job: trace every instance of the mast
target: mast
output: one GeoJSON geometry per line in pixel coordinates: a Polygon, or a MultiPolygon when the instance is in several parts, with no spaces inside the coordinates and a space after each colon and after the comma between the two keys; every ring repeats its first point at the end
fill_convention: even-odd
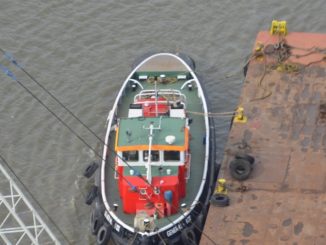
{"type": "Polygon", "coordinates": [[[152,150],[153,134],[154,130],[160,130],[161,128],[161,123],[162,117],[160,117],[159,125],[158,127],[154,127],[154,122],[151,122],[149,127],[147,128],[144,125],[143,128],[146,129],[150,130],[149,131],[149,141],[148,156],[148,160],[146,164],[147,173],[146,176],[147,180],[151,185],[152,181],[151,166],[151,154],[152,150]]]}
{"type": "Polygon", "coordinates": [[[157,102],[158,98],[157,83],[157,78],[155,81],[155,116],[158,117],[158,100],[157,102]]]}
{"type": "Polygon", "coordinates": [[[151,184],[152,179],[151,170],[151,157],[152,145],[153,133],[154,125],[153,127],[153,122],[150,123],[149,131],[150,129],[149,139],[149,143],[148,156],[147,167],[146,165],[147,171],[147,179],[150,184],[151,184]]]}

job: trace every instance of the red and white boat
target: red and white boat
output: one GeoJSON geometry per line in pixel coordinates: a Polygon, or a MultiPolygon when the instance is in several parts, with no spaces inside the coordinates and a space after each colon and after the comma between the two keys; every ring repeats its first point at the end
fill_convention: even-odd
{"type": "Polygon", "coordinates": [[[108,117],[102,163],[98,169],[95,184],[90,194],[92,205],[91,232],[97,236],[97,244],[107,244],[110,238],[117,244],[197,244],[200,238],[202,226],[205,220],[210,197],[214,189],[214,179],[216,175],[214,131],[214,125],[212,119],[207,117],[208,107],[205,94],[198,78],[194,71],[194,62],[184,54],[156,53],[145,58],[138,64],[123,83],[108,117]]]}

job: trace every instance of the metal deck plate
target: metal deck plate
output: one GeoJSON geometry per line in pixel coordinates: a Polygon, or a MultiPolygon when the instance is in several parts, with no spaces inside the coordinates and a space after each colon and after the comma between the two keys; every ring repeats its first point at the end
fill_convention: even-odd
{"type": "MultiPolygon", "coordinates": [[[[291,57],[289,61],[298,63],[303,66],[298,72],[292,73],[280,72],[275,70],[267,72],[260,86],[259,81],[264,73],[264,61],[260,59],[253,60],[250,64],[240,99],[240,103],[244,108],[248,121],[244,124],[234,124],[230,132],[219,177],[226,178],[230,200],[230,207],[216,207],[211,205],[203,232],[218,244],[326,244],[326,131],[325,109],[326,97],[326,68],[325,61],[317,62],[322,58],[322,54],[314,54],[299,58],[291,57]],[[229,172],[229,164],[236,152],[244,152],[254,156],[256,161],[253,171],[248,180],[241,182],[232,179],[229,172]],[[263,98],[268,91],[271,95],[263,99],[252,100],[259,97],[263,98]],[[248,189],[244,192],[239,191],[244,186],[248,189]]],[[[315,47],[326,48],[326,35],[301,33],[290,33],[286,38],[288,44],[307,49],[315,47]]],[[[278,37],[272,37],[266,32],[261,32],[256,41],[265,44],[278,42],[278,37]]],[[[212,242],[203,234],[201,244],[212,244],[212,242]]],[[[296,54],[305,52],[297,50],[296,54]]]]}

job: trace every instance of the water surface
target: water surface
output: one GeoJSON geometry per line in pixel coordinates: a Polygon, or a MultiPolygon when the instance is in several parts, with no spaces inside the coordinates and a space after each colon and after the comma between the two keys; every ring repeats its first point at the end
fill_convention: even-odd
{"type": "MultiPolygon", "coordinates": [[[[202,77],[214,112],[231,111],[236,107],[242,84],[242,67],[252,48],[257,32],[261,30],[267,30],[273,18],[288,20],[289,31],[316,32],[326,32],[325,0],[307,1],[263,1],[259,0],[235,1],[200,1],[188,0],[169,1],[163,0],[139,1],[87,1],[83,0],[67,1],[60,0],[54,1],[20,1],[0,0],[0,48],[11,52],[27,71],[31,74],[72,111],[99,136],[103,138],[106,118],[121,84],[131,70],[134,59],[149,51],[179,51],[189,54],[196,62],[196,70],[202,77]]],[[[60,123],[25,91],[8,77],[0,73],[0,154],[5,157],[21,180],[72,244],[88,244],[94,242],[89,230],[89,207],[84,204],[84,194],[91,183],[80,176],[87,164],[95,159],[95,154],[60,123]]],[[[0,63],[9,67],[17,77],[94,148],[100,149],[98,140],[70,116],[23,73],[11,65],[1,55],[0,63]]],[[[220,157],[227,136],[228,119],[216,119],[218,155],[220,157]]]]}

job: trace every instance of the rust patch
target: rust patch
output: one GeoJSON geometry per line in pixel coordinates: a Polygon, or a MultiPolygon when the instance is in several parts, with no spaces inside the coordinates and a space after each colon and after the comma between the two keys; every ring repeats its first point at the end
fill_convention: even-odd
{"type": "Polygon", "coordinates": [[[278,227],[278,225],[276,224],[270,224],[269,223],[268,228],[273,229],[277,229],[278,227]]]}
{"type": "Polygon", "coordinates": [[[250,130],[246,129],[244,132],[244,134],[243,138],[245,142],[249,142],[251,140],[252,136],[252,132],[250,130]]]}
{"type": "Polygon", "coordinates": [[[294,227],[294,231],[295,235],[296,235],[300,234],[302,230],[304,225],[302,224],[304,223],[301,222],[297,223],[294,227]]]}
{"type": "Polygon", "coordinates": [[[307,137],[305,137],[301,142],[301,146],[306,149],[306,147],[307,149],[310,143],[310,139],[307,137]]]}
{"type": "Polygon", "coordinates": [[[237,242],[233,239],[231,239],[229,243],[229,245],[235,245],[236,243],[237,242]]]}
{"type": "Polygon", "coordinates": [[[249,244],[250,241],[248,240],[243,239],[239,241],[242,243],[240,244],[244,245],[249,244]]]}
{"type": "Polygon", "coordinates": [[[243,229],[243,236],[248,237],[252,235],[252,234],[258,232],[256,231],[255,231],[253,227],[250,223],[246,222],[245,221],[245,225],[243,229]]]}
{"type": "Polygon", "coordinates": [[[326,123],[326,102],[322,103],[321,103],[319,107],[319,122],[322,123],[326,123]]]}
{"type": "Polygon", "coordinates": [[[288,236],[290,235],[283,234],[285,235],[281,235],[280,238],[281,241],[288,241],[290,237],[288,236]]]}
{"type": "Polygon", "coordinates": [[[284,226],[288,226],[292,224],[292,220],[293,219],[289,218],[285,220],[284,220],[282,224],[284,226]]]}

